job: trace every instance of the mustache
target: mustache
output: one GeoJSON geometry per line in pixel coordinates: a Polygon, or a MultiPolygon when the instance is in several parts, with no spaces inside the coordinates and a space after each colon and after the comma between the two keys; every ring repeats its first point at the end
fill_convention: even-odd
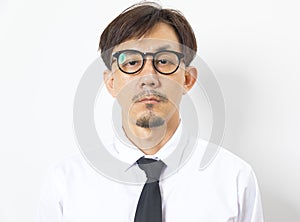
{"type": "Polygon", "coordinates": [[[166,95],[159,92],[155,90],[145,90],[147,91],[143,91],[139,93],[132,98],[132,102],[134,102],[134,103],[145,97],[153,96],[159,98],[160,102],[167,102],[168,100],[167,96],[166,95]]]}

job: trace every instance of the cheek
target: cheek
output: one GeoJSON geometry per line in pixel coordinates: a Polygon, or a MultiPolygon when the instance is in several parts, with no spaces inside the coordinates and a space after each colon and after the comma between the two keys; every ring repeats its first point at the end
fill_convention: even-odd
{"type": "Polygon", "coordinates": [[[162,83],[162,89],[170,94],[182,94],[182,93],[184,89],[184,80],[185,82],[184,76],[179,75],[181,76],[176,76],[172,78],[166,78],[161,81],[162,83]]]}
{"type": "Polygon", "coordinates": [[[114,87],[117,99],[119,103],[123,108],[127,109],[130,107],[132,100],[132,99],[136,93],[136,88],[135,86],[136,82],[135,78],[123,76],[119,76],[115,81],[114,87]]]}
{"type": "Polygon", "coordinates": [[[165,85],[164,90],[165,88],[166,93],[168,96],[168,98],[172,104],[172,105],[177,107],[178,108],[180,102],[183,94],[184,94],[184,79],[180,77],[179,78],[173,79],[170,81],[168,81],[165,85]]]}
{"type": "Polygon", "coordinates": [[[133,88],[133,83],[134,85],[133,78],[129,76],[120,75],[116,75],[116,77],[114,79],[114,88],[117,93],[117,94],[122,93],[128,93],[128,89],[133,88]]]}
{"type": "MultiPolygon", "coordinates": [[[[119,77],[115,77],[114,80],[114,88],[119,91],[124,87],[125,84],[126,86],[126,78],[118,76],[119,77]]],[[[115,76],[117,76],[116,74],[115,76]]]]}

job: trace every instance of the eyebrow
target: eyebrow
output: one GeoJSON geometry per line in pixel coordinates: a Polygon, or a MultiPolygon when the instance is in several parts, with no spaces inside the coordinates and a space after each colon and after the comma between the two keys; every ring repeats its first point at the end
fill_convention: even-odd
{"type": "Polygon", "coordinates": [[[168,44],[166,45],[160,46],[160,47],[155,50],[155,51],[159,51],[169,49],[172,47],[168,44]]]}

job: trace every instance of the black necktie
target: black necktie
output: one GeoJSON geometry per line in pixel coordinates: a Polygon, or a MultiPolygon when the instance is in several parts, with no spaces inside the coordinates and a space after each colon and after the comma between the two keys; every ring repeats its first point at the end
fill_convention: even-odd
{"type": "Polygon", "coordinates": [[[146,174],[147,180],[144,186],[138,202],[134,222],[162,222],[162,207],[160,190],[159,185],[159,178],[164,164],[162,161],[158,161],[153,159],[149,159],[142,157],[137,162],[139,166],[146,174]]]}

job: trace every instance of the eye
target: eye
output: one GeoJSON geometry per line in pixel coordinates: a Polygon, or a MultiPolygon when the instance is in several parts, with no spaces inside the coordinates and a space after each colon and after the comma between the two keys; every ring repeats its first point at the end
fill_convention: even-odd
{"type": "Polygon", "coordinates": [[[156,65],[161,66],[168,66],[176,64],[174,63],[176,62],[171,59],[167,58],[160,58],[162,59],[158,59],[154,62],[156,62],[156,65]]]}
{"type": "Polygon", "coordinates": [[[175,54],[171,52],[161,52],[157,54],[155,59],[157,60],[155,61],[156,65],[161,66],[174,66],[172,65],[177,64],[178,59],[177,58],[176,54],[175,54]]]}
{"type": "Polygon", "coordinates": [[[135,60],[136,61],[129,61],[128,64],[132,66],[137,64],[139,62],[135,60]]]}
{"type": "Polygon", "coordinates": [[[126,68],[132,67],[136,67],[141,65],[141,61],[139,60],[127,60],[129,61],[124,61],[124,63],[120,64],[122,67],[128,67],[126,68]]]}
{"type": "Polygon", "coordinates": [[[158,63],[162,64],[166,64],[170,62],[166,59],[161,59],[157,61],[159,62],[158,63]]]}
{"type": "Polygon", "coordinates": [[[119,64],[123,67],[133,67],[138,66],[142,63],[142,59],[140,55],[135,53],[122,53],[119,57],[119,61],[118,59],[119,64]]]}

